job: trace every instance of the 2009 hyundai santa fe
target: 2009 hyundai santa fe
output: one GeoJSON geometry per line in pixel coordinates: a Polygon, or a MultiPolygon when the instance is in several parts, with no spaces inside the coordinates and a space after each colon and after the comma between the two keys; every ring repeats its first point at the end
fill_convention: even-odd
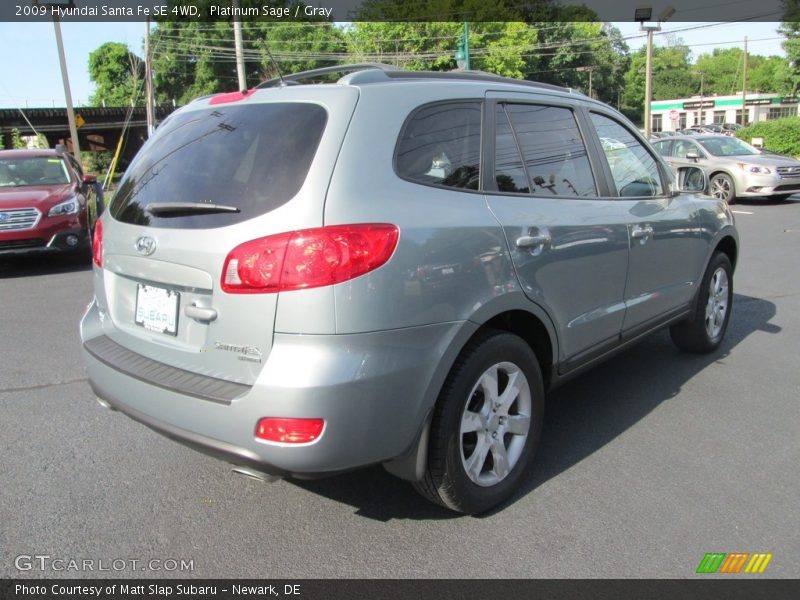
{"type": "Polygon", "coordinates": [[[607,106],[568,89],[476,73],[419,73],[359,64],[333,83],[318,82],[328,69],[267,82],[255,90],[202,97],[168,117],[131,164],[108,210],[97,224],[93,248],[95,296],[80,325],[90,383],[101,402],[171,438],[227,460],[245,474],[310,478],[380,463],[435,502],[464,513],[481,513],[507,499],[525,474],[540,437],[547,390],[666,325],[678,347],[691,352],[711,352],[721,344],[731,312],[733,272],[740,243],[726,203],[693,192],[705,188],[706,174],[692,166],[673,174],[625,118],[607,106]]]}

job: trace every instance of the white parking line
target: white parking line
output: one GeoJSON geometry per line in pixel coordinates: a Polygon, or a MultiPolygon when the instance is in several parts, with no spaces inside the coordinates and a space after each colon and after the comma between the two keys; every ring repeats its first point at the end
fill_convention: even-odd
{"type": "Polygon", "coordinates": [[[733,210],[731,211],[735,214],[743,214],[750,215],[754,214],[753,212],[734,210],[733,210]]]}

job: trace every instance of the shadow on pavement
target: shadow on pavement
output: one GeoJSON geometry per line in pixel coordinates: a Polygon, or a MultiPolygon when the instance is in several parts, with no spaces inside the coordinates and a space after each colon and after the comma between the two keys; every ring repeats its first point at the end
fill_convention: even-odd
{"type": "MultiPolygon", "coordinates": [[[[634,348],[587,372],[549,395],[541,443],[534,461],[518,492],[505,506],[517,501],[543,483],[565,471],[606,445],[649,414],[662,403],[676,396],[686,382],[708,366],[727,357],[739,343],[756,331],[779,333],[781,328],[769,323],[776,313],[775,304],[762,299],[734,294],[734,310],[724,343],[718,351],[709,355],[682,354],[671,342],[667,331],[655,334],[634,348]]],[[[396,519],[435,519],[458,518],[456,514],[431,504],[416,494],[411,485],[391,476],[380,467],[366,469],[318,481],[290,481],[306,490],[355,507],[360,516],[381,521],[396,519]]]]}
{"type": "Polygon", "coordinates": [[[87,252],[77,252],[73,254],[53,254],[13,257],[0,255],[0,279],[26,277],[85,271],[91,271],[92,267],[91,258],[87,252]]]}

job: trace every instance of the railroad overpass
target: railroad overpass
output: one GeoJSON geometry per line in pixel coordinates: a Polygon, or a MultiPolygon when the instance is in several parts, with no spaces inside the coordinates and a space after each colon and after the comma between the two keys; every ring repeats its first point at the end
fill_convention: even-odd
{"type": "MultiPolygon", "coordinates": [[[[124,144],[121,157],[128,160],[132,159],[147,137],[145,107],[80,107],[75,109],[81,151],[115,151],[121,134],[127,123],[124,144]]],[[[29,108],[24,109],[0,109],[0,148],[12,148],[12,130],[16,129],[24,136],[31,136],[39,133],[47,137],[49,147],[53,147],[60,142],[67,142],[67,147],[71,150],[70,136],[66,108],[29,108]]],[[[175,108],[171,106],[161,106],[156,108],[156,121],[161,121],[175,108]]]]}

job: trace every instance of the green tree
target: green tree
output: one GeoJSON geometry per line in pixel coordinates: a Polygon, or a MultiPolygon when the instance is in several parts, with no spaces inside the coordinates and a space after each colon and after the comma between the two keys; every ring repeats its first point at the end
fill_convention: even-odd
{"type": "Polygon", "coordinates": [[[779,30],[786,38],[782,45],[787,56],[788,64],[785,74],[785,85],[790,89],[793,94],[796,94],[800,85],[800,0],[783,0],[783,4],[785,12],[782,24],[779,30]]]}
{"type": "Polygon", "coordinates": [[[107,42],[100,46],[89,55],[89,73],[91,81],[95,84],[95,90],[89,101],[93,106],[128,106],[133,102],[138,105],[142,105],[145,97],[140,88],[144,73],[144,66],[142,60],[128,49],[127,45],[116,42],[107,42]]]}
{"type": "MultiPolygon", "coordinates": [[[[711,53],[700,55],[696,62],[694,70],[698,75],[697,89],[694,93],[699,94],[700,77],[698,73],[703,72],[703,95],[731,95],[741,90],[743,70],[743,50],[738,48],[716,49],[711,53]]],[[[784,58],[776,56],[766,57],[755,55],[748,55],[748,74],[747,78],[748,90],[779,93],[792,91],[788,71],[788,62],[784,58]]]]}
{"type": "MultiPolygon", "coordinates": [[[[184,104],[199,96],[237,89],[238,83],[234,42],[233,19],[224,20],[183,22],[167,20],[158,23],[152,34],[151,44],[153,57],[154,84],[158,101],[164,103],[175,101],[179,104],[184,104]]],[[[243,42],[246,83],[251,87],[277,75],[278,70],[287,73],[325,66],[344,59],[345,43],[341,29],[326,21],[284,22],[267,19],[242,19],[243,42]]],[[[259,0],[240,0],[241,8],[260,8],[265,5],[286,6],[284,2],[266,2],[259,0]]],[[[219,2],[194,3],[199,6],[201,14],[207,14],[211,5],[219,2]]]]}
{"type": "MultiPolygon", "coordinates": [[[[694,94],[699,82],[689,63],[690,51],[688,47],[679,42],[671,46],[654,48],[652,64],[652,100],[659,100],[688,97],[694,94]]],[[[644,108],[646,60],[646,50],[643,46],[632,55],[630,66],[625,76],[625,88],[623,96],[623,111],[634,121],[641,122],[644,108]]]]}

